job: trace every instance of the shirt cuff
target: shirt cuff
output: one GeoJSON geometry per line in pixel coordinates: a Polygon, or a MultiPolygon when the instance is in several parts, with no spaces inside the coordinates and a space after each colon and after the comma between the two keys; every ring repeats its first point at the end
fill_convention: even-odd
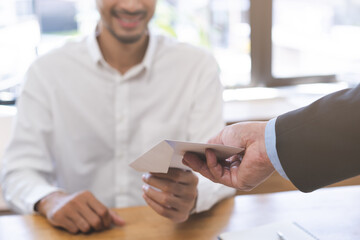
{"type": "Polygon", "coordinates": [[[28,197],[25,202],[26,211],[24,212],[32,214],[35,213],[35,209],[34,208],[36,203],[43,198],[50,194],[54,192],[60,191],[64,191],[61,189],[56,187],[50,186],[45,186],[39,186],[35,189],[33,191],[28,197]]]}
{"type": "Polygon", "coordinates": [[[196,206],[191,213],[197,213],[209,210],[210,208],[221,200],[235,195],[236,191],[235,189],[228,187],[225,186],[221,184],[215,183],[205,178],[197,173],[196,174],[199,178],[198,190],[198,194],[196,204],[196,206]]]}
{"type": "Polygon", "coordinates": [[[273,118],[267,123],[265,131],[265,139],[266,151],[269,158],[276,171],[284,178],[289,180],[284,170],[283,169],[278,156],[276,146],[276,136],[275,127],[276,119],[278,118],[273,118]]]}

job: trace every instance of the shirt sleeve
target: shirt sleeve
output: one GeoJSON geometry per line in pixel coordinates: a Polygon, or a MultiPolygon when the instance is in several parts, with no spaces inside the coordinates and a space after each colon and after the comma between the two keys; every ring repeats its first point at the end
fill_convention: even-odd
{"type": "Polygon", "coordinates": [[[273,118],[267,123],[265,131],[265,142],[267,154],[271,162],[275,169],[280,175],[286,179],[288,179],[287,175],[283,169],[278,156],[276,146],[276,137],[275,126],[276,118],[273,118]]]}
{"type": "Polygon", "coordinates": [[[227,187],[221,184],[215,183],[204,177],[199,174],[196,175],[199,177],[198,190],[198,194],[195,211],[197,213],[202,212],[208,210],[218,202],[221,200],[235,195],[236,190],[232,188],[227,187]]]}
{"type": "Polygon", "coordinates": [[[17,104],[18,110],[11,140],[4,154],[1,176],[2,187],[4,198],[8,205],[15,211],[21,213],[33,213],[35,203],[45,196],[60,189],[54,185],[54,168],[51,159],[50,147],[51,143],[52,125],[51,114],[49,106],[49,89],[40,83],[34,67],[27,72],[25,85],[17,104]]]}
{"type": "MultiPolygon", "coordinates": [[[[194,95],[192,111],[190,115],[188,131],[189,131],[189,141],[206,142],[224,127],[223,112],[222,87],[219,78],[219,69],[215,59],[211,56],[207,56],[200,66],[201,73],[199,75],[198,84],[194,95]]],[[[201,212],[209,209],[218,202],[223,199],[234,195],[236,191],[235,189],[227,187],[221,184],[215,183],[197,173],[199,179],[198,188],[198,195],[195,212],[201,212]]]]}

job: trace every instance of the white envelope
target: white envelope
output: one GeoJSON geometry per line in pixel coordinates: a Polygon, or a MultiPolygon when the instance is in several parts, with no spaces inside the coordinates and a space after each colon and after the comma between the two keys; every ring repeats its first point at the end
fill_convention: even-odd
{"type": "Polygon", "coordinates": [[[167,173],[169,168],[178,168],[188,170],[190,170],[190,168],[182,164],[183,155],[187,152],[192,152],[201,154],[205,154],[205,149],[212,149],[215,153],[218,158],[225,159],[242,152],[245,149],[241,148],[231,147],[222,145],[185,142],[178,141],[164,140],[155,146],[138,158],[129,165],[136,170],[142,172],[167,173]]]}

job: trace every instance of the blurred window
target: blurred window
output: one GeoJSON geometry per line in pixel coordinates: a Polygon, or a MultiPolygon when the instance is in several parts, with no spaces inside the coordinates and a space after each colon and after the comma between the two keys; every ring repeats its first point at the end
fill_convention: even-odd
{"type": "Polygon", "coordinates": [[[36,47],[40,39],[40,31],[39,26],[34,14],[34,6],[32,0],[8,0],[4,1],[0,1],[0,104],[13,104],[15,100],[23,74],[36,56],[36,47]]]}
{"type": "Polygon", "coordinates": [[[275,78],[288,78],[302,76],[329,75],[330,74],[345,75],[360,72],[360,0],[274,0],[272,41],[273,57],[272,73],[275,78]]]}
{"type": "MultiPolygon", "coordinates": [[[[157,11],[150,25],[152,30],[207,49],[212,52],[218,61],[221,72],[221,79],[226,88],[249,86],[272,86],[334,80],[336,75],[348,80],[352,74],[359,76],[360,50],[360,0],[195,0],[158,0],[157,11]]],[[[10,83],[18,82],[21,75],[37,55],[43,54],[60,45],[67,39],[88,34],[93,30],[99,17],[94,0],[6,0],[0,2],[0,90],[7,88],[10,83]]]]}

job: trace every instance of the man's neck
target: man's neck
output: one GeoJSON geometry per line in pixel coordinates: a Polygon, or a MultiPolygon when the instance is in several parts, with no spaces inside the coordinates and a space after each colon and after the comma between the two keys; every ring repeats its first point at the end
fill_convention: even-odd
{"type": "Polygon", "coordinates": [[[148,34],[144,34],[141,39],[134,43],[128,44],[122,43],[113,36],[108,30],[104,28],[99,29],[100,32],[97,38],[98,43],[103,56],[106,62],[111,66],[117,70],[122,74],[125,74],[129,69],[138,64],[142,62],[148,45],[149,38],[148,34]]]}

